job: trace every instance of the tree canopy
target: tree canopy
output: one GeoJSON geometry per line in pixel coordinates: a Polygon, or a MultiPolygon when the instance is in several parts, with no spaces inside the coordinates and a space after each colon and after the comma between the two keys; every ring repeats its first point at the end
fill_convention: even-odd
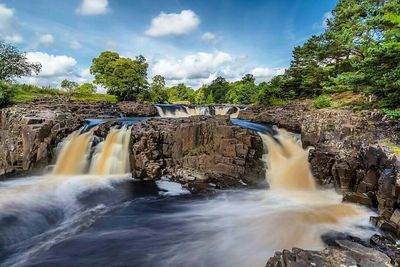
{"type": "Polygon", "coordinates": [[[142,101],[141,96],[140,96],[144,91],[148,91],[147,72],[148,65],[145,58],[142,56],[138,56],[134,59],[121,57],[117,52],[104,51],[98,57],[93,59],[91,68],[89,72],[95,76],[94,83],[104,86],[109,94],[112,94],[117,96],[119,100],[123,100],[142,101]]]}
{"type": "Polygon", "coordinates": [[[11,82],[15,80],[16,78],[20,78],[24,76],[29,76],[33,74],[38,74],[41,69],[41,63],[34,63],[28,62],[27,57],[26,59],[25,53],[20,52],[17,48],[0,40],[0,80],[11,82]]]}

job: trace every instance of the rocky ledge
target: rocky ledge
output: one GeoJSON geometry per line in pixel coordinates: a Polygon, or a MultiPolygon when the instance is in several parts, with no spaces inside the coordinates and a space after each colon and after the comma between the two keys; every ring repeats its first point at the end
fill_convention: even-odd
{"type": "Polygon", "coordinates": [[[164,175],[170,175],[172,179],[185,185],[193,191],[199,191],[210,188],[223,188],[257,183],[264,178],[263,167],[260,161],[263,151],[262,139],[258,135],[251,131],[231,124],[228,116],[216,116],[212,117],[202,116],[196,116],[182,119],[155,119],[133,125],[131,139],[133,176],[145,178],[156,179],[164,175]]]}

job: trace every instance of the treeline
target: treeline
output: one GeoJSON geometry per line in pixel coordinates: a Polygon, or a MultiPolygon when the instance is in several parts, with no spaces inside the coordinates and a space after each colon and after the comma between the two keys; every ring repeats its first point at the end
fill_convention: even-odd
{"type": "Polygon", "coordinates": [[[290,99],[319,96],[325,94],[347,91],[361,92],[375,95],[381,106],[394,107],[400,106],[400,0],[385,1],[381,0],[341,0],[332,12],[332,17],[326,21],[326,30],[321,34],[310,38],[302,45],[294,48],[292,60],[290,66],[283,75],[275,76],[271,81],[255,84],[254,77],[248,74],[244,76],[242,80],[235,82],[228,82],[223,77],[219,77],[210,83],[195,91],[182,84],[167,88],[163,77],[156,75],[150,84],[147,83],[147,63],[141,55],[134,60],[120,57],[116,52],[103,52],[98,58],[94,59],[91,71],[95,76],[94,82],[102,85],[107,88],[109,93],[117,95],[121,99],[126,99],[146,102],[169,103],[184,101],[201,104],[221,103],[244,104],[272,104],[290,99]]]}
{"type": "MultiPolygon", "coordinates": [[[[163,76],[155,75],[149,83],[148,78],[148,64],[142,55],[133,59],[122,57],[116,52],[105,51],[92,61],[90,71],[94,76],[92,83],[79,84],[66,80],[62,82],[61,87],[72,94],[89,95],[94,93],[97,85],[107,89],[107,93],[115,96],[120,100],[127,100],[148,103],[166,103],[187,102],[199,104],[237,104],[241,105],[258,104],[266,105],[284,102],[291,99],[317,97],[319,106],[328,106],[325,94],[347,91],[360,92],[375,96],[380,107],[400,107],[400,0],[340,0],[332,13],[332,17],[326,21],[326,28],[322,34],[310,38],[302,45],[294,48],[290,66],[283,75],[275,76],[270,82],[263,82],[257,85],[252,74],[246,74],[241,80],[234,82],[227,81],[222,77],[218,77],[209,84],[195,90],[183,84],[167,87],[163,76]]],[[[6,86],[16,78],[39,73],[41,65],[27,62],[25,55],[13,47],[0,41],[0,81],[0,106],[3,98],[9,98],[13,93],[12,87],[6,86]]]]}
{"type": "Polygon", "coordinates": [[[332,12],[332,18],[326,21],[327,27],[323,34],[312,37],[302,45],[295,48],[293,52],[293,58],[290,66],[283,75],[276,76],[270,83],[262,98],[267,99],[271,97],[286,98],[291,98],[317,96],[326,93],[349,91],[363,92],[367,94],[374,94],[378,99],[381,106],[400,106],[400,4],[399,0],[384,1],[380,0],[341,0],[332,12]]]}

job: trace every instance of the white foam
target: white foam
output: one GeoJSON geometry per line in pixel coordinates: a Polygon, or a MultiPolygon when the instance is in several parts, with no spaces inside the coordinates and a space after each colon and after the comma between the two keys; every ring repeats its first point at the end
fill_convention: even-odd
{"type": "Polygon", "coordinates": [[[158,188],[166,191],[161,191],[158,193],[162,196],[175,196],[179,195],[188,194],[190,193],[190,191],[182,187],[182,185],[178,183],[165,180],[158,180],[160,181],[156,181],[158,188]]]}

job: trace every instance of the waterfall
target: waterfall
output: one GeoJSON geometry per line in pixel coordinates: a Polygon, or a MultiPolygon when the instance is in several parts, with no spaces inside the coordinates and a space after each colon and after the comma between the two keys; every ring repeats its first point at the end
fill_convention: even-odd
{"type": "Polygon", "coordinates": [[[186,117],[190,116],[187,111],[187,110],[184,106],[180,105],[166,104],[160,104],[155,106],[157,110],[160,117],[186,117]]]}
{"type": "Polygon", "coordinates": [[[124,127],[121,129],[112,129],[104,141],[97,146],[91,163],[90,170],[90,174],[99,175],[107,175],[124,174],[129,173],[129,147],[131,128],[124,127]]]}
{"type": "Polygon", "coordinates": [[[210,115],[210,110],[208,106],[197,106],[191,107],[185,106],[186,111],[190,116],[203,115],[210,115]]]}
{"type": "Polygon", "coordinates": [[[88,159],[89,145],[92,136],[92,132],[89,132],[81,134],[77,131],[71,134],[67,139],[60,153],[53,171],[53,175],[74,175],[85,174],[85,170],[89,160],[90,162],[89,174],[102,176],[107,175],[126,174],[130,172],[129,163],[129,148],[131,129],[125,126],[120,129],[112,129],[104,141],[97,145],[93,156],[91,160],[88,159]]]}
{"type": "Polygon", "coordinates": [[[266,178],[272,192],[278,192],[282,195],[287,195],[288,199],[295,199],[304,205],[303,209],[292,212],[291,217],[313,224],[326,223],[336,224],[340,222],[340,218],[359,215],[363,212],[355,205],[339,203],[335,197],[336,193],[332,191],[318,189],[314,178],[311,172],[308,160],[308,149],[303,149],[300,142],[287,132],[282,130],[278,130],[277,141],[270,137],[264,134],[259,134],[262,138],[264,146],[269,152],[263,156],[267,163],[266,178]]]}
{"type": "Polygon", "coordinates": [[[213,106],[215,115],[228,115],[228,112],[233,108],[230,106],[213,106]]]}
{"type": "Polygon", "coordinates": [[[59,155],[55,166],[52,174],[59,175],[72,175],[81,174],[84,170],[86,166],[87,162],[87,154],[90,140],[92,135],[91,132],[80,134],[80,131],[75,131],[68,137],[59,155]]]}

